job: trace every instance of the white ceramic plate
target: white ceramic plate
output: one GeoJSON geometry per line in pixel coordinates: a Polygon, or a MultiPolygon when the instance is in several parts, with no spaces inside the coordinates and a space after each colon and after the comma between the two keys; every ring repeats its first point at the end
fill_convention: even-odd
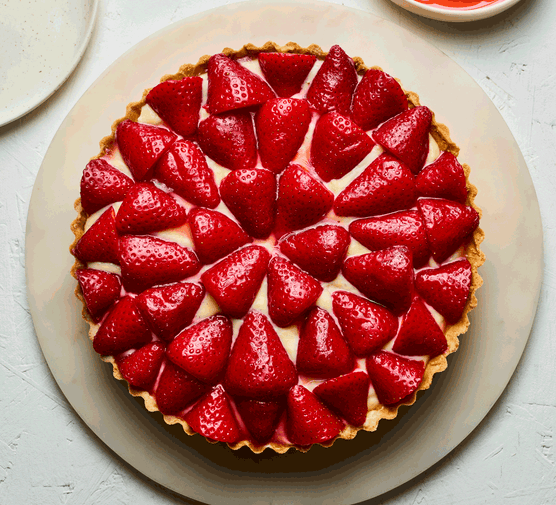
{"type": "Polygon", "coordinates": [[[89,41],[96,17],[98,0],[4,0],[1,10],[0,31],[0,52],[3,56],[0,68],[0,127],[22,116],[35,108],[55,92],[69,76],[80,60],[89,41]]]}
{"type": "Polygon", "coordinates": [[[428,18],[442,21],[459,22],[476,21],[489,18],[503,12],[516,4],[521,0],[504,0],[482,7],[474,9],[450,9],[422,3],[415,0],[392,0],[393,2],[411,12],[428,18]]]}
{"type": "Polygon", "coordinates": [[[147,38],[121,57],[92,85],[65,119],[48,149],[34,187],[28,215],[26,246],[26,267],[30,308],[40,344],[58,385],[82,419],[118,455],[149,478],[189,498],[212,504],[353,504],[388,491],[418,475],[445,456],[479,424],[507,385],[527,342],[537,305],[542,271],[542,230],[538,203],[527,167],[516,143],[497,109],[478,85],[447,56],[408,31],[368,13],[322,2],[289,1],[277,3],[256,1],[230,5],[180,21],[147,38]],[[69,274],[73,259],[67,250],[74,237],[68,228],[75,215],[73,204],[78,195],[81,170],[98,150],[98,141],[110,132],[112,122],[123,115],[127,103],[141,98],[144,88],[154,86],[163,74],[175,72],[183,62],[196,62],[200,55],[217,53],[227,46],[237,49],[247,42],[261,44],[268,40],[284,43],[293,40],[304,46],[318,42],[325,49],[338,42],[350,55],[362,56],[368,65],[379,65],[400,79],[406,88],[420,93],[422,103],[432,107],[438,120],[449,125],[453,137],[462,148],[460,159],[472,166],[471,180],[479,187],[478,205],[483,209],[482,225],[487,237],[482,247],[489,260],[480,270],[486,284],[478,291],[479,305],[471,315],[472,329],[462,338],[459,352],[449,357],[449,369],[435,378],[433,388],[420,396],[417,403],[393,421],[382,421],[377,433],[360,433],[354,441],[339,441],[330,449],[315,447],[306,454],[295,452],[280,456],[267,451],[257,456],[244,449],[235,452],[222,445],[211,445],[199,436],[187,437],[180,427],[163,425],[159,415],[148,414],[139,401],[128,396],[125,387],[111,377],[111,366],[101,362],[89,343],[86,324],[81,320],[81,305],[74,296],[75,281],[69,274]]]}

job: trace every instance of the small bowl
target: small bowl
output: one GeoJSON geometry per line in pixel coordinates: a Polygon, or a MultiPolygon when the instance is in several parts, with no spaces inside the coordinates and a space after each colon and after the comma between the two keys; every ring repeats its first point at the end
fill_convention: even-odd
{"type": "MultiPolygon", "coordinates": [[[[431,19],[453,22],[462,22],[482,20],[496,15],[517,4],[521,0],[500,0],[485,6],[471,9],[467,8],[452,8],[436,6],[422,3],[415,0],[391,0],[396,4],[413,13],[418,14],[431,19]]],[[[440,5],[444,0],[436,0],[440,5]]]]}

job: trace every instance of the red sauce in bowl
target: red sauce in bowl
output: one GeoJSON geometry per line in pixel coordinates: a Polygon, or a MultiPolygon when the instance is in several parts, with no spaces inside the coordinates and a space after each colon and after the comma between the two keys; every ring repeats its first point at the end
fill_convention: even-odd
{"type": "Polygon", "coordinates": [[[477,9],[491,5],[502,1],[504,0],[416,0],[417,2],[439,8],[459,10],[468,10],[477,9]]]}

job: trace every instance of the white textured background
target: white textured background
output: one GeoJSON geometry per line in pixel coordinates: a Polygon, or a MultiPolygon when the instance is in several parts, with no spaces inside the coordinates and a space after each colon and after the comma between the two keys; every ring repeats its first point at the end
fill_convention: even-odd
{"type": "MultiPolygon", "coordinates": [[[[556,418],[556,253],[556,4],[553,0],[526,0],[492,20],[457,25],[427,20],[405,12],[387,0],[347,0],[337,3],[369,11],[417,33],[452,57],[482,86],[505,118],[525,157],[537,191],[544,227],[545,269],[538,312],[528,346],[510,384],[487,417],[471,435],[446,458],[416,479],[367,504],[409,504],[413,505],[460,504],[556,504],[556,463],[554,441],[556,418]]],[[[165,26],[190,15],[227,3],[220,0],[101,0],[97,24],[85,56],[71,77],[52,98],[23,118],[0,128],[0,164],[2,180],[0,187],[0,505],[182,504],[187,502],[145,479],[106,448],[74,413],[52,377],[37,342],[26,298],[24,262],[24,238],[28,204],[36,175],[52,137],[69,110],[106,67],[136,43],[165,26]]]]}

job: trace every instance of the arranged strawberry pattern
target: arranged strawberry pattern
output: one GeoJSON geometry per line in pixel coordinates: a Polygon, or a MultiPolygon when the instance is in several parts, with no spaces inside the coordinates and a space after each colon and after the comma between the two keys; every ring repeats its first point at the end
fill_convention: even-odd
{"type": "Polygon", "coordinates": [[[316,124],[311,146],[310,162],[321,179],[327,182],[333,179],[339,179],[348,173],[364,159],[372,150],[374,143],[366,133],[349,118],[336,112],[329,112],[321,116],[316,124]]]}
{"type": "Polygon", "coordinates": [[[146,102],[164,121],[171,129],[183,137],[187,137],[192,135],[196,132],[202,100],[202,78],[198,76],[186,77],[180,80],[167,80],[154,87],[148,94],[146,98],[146,102]]]}
{"type": "Polygon", "coordinates": [[[339,46],[333,46],[323,62],[304,54],[259,53],[260,76],[248,69],[247,60],[215,55],[208,62],[208,99],[203,98],[204,75],[162,82],[146,95],[146,101],[163,121],[158,127],[127,119],[117,124],[114,144],[85,167],[81,182],[81,209],[92,218],[71,251],[80,263],[74,272],[94,324],[93,348],[104,356],[112,356],[122,377],[134,388],[147,390],[160,411],[213,441],[252,443],[259,450],[275,444],[304,448],[316,443],[330,444],[347,425],[362,427],[376,395],[381,405],[395,405],[418,390],[428,360],[449,351],[444,328],[461,320],[469,300],[474,272],[465,251],[478,225],[479,215],[467,199],[467,175],[453,154],[445,152],[425,167],[433,114],[427,107],[413,106],[397,81],[375,67],[358,80],[355,63],[339,46]],[[119,169],[124,161],[132,178],[119,169]]]}

